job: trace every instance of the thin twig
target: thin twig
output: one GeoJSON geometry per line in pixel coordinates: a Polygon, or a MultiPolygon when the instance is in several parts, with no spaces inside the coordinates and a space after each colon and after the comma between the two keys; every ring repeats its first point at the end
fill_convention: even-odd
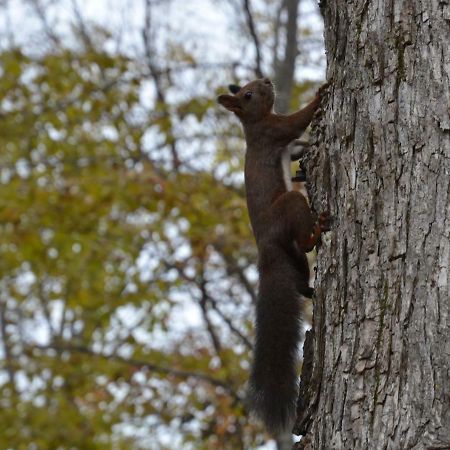
{"type": "Polygon", "coordinates": [[[207,293],[206,288],[206,282],[203,271],[202,271],[201,275],[201,279],[199,285],[201,296],[199,303],[202,314],[204,320],[214,348],[217,356],[221,359],[220,353],[221,355],[222,346],[220,341],[209,318],[207,308],[207,303],[210,299],[207,293]]]}
{"type": "Polygon", "coordinates": [[[8,343],[8,337],[6,329],[6,300],[0,298],[0,333],[1,339],[3,346],[3,351],[4,355],[6,372],[10,383],[12,384],[14,381],[14,375],[15,375],[13,366],[12,361],[12,357],[8,343]]]}
{"type": "MultiPolygon", "coordinates": [[[[161,72],[157,70],[153,62],[153,47],[151,41],[151,0],[146,0],[145,5],[145,12],[144,27],[142,31],[142,34],[147,64],[155,85],[157,100],[161,105],[167,106],[165,94],[161,81],[161,72]]],[[[176,146],[175,139],[170,139],[170,144],[169,144],[172,156],[173,169],[177,172],[181,164],[176,146]]],[[[167,111],[165,115],[169,118],[169,122],[171,124],[169,114],[167,111]]],[[[172,127],[170,124],[170,133],[172,133],[172,127]]]]}
{"type": "Polygon", "coordinates": [[[75,18],[77,22],[78,28],[85,46],[88,49],[94,49],[94,46],[91,38],[90,37],[86,27],[85,21],[84,21],[77,3],[77,0],[72,0],[72,9],[74,13],[75,18]]]}
{"type": "Polygon", "coordinates": [[[28,0],[30,4],[34,7],[35,11],[43,26],[45,33],[50,40],[59,48],[61,47],[61,41],[59,37],[54,33],[53,28],[48,22],[44,9],[39,0],[28,0]]]}
{"type": "Polygon", "coordinates": [[[251,343],[245,335],[243,334],[235,327],[230,318],[227,317],[218,307],[216,300],[209,296],[209,300],[214,310],[228,326],[230,330],[230,331],[240,338],[245,346],[246,346],[250,351],[253,347],[251,343]]]}

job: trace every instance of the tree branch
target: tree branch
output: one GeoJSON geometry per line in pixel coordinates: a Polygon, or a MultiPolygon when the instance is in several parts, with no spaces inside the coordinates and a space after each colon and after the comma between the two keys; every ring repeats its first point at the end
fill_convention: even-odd
{"type": "Polygon", "coordinates": [[[226,268],[229,275],[235,275],[240,281],[251,298],[252,304],[256,305],[257,297],[256,292],[254,287],[248,279],[243,270],[238,264],[231,260],[231,258],[227,256],[223,253],[221,253],[222,256],[227,265],[226,268]]]}
{"type": "Polygon", "coordinates": [[[289,108],[290,99],[294,77],[296,58],[298,54],[297,27],[299,0],[284,0],[286,9],[287,19],[285,26],[285,30],[286,36],[283,60],[277,63],[275,77],[275,82],[278,88],[276,103],[276,110],[281,113],[287,113],[289,108]]]}
{"type": "Polygon", "coordinates": [[[258,78],[263,78],[262,68],[261,70],[262,60],[260,46],[259,38],[257,34],[254,21],[251,10],[250,4],[250,0],[244,0],[243,4],[246,17],[247,25],[249,29],[252,40],[255,48],[256,56],[256,63],[255,72],[258,78]]]}
{"type": "Polygon", "coordinates": [[[12,362],[12,357],[8,343],[8,338],[6,328],[6,300],[0,298],[0,335],[3,346],[3,348],[5,363],[6,372],[8,376],[8,379],[11,384],[14,382],[14,376],[15,374],[12,362]]]}
{"type": "Polygon", "coordinates": [[[59,38],[53,31],[53,27],[49,24],[43,8],[39,0],[28,0],[30,4],[34,7],[35,11],[43,26],[44,31],[47,36],[57,47],[61,48],[61,42],[59,38]]]}
{"type": "Polygon", "coordinates": [[[75,18],[77,22],[78,29],[80,33],[85,46],[88,49],[94,49],[94,46],[92,41],[87,30],[86,25],[84,21],[77,3],[77,0],[72,0],[72,8],[75,18]]]}
{"type": "MultiPolygon", "coordinates": [[[[157,69],[153,62],[153,47],[151,43],[150,30],[151,32],[151,0],[145,0],[145,11],[144,26],[142,33],[145,55],[149,70],[154,82],[158,102],[162,105],[167,105],[165,93],[161,81],[161,71],[157,70],[157,69]]],[[[174,170],[177,172],[181,164],[176,146],[175,139],[171,138],[169,144],[172,156],[172,162],[174,170]]],[[[170,133],[173,134],[171,120],[170,122],[170,133]]],[[[170,116],[168,112],[164,113],[170,121],[170,116]]]]}
{"type": "Polygon", "coordinates": [[[227,317],[218,307],[216,300],[209,296],[208,298],[214,310],[222,319],[228,326],[231,332],[232,332],[239,337],[247,348],[251,350],[253,347],[251,343],[246,336],[241,333],[233,324],[230,318],[227,317]]]}
{"type": "Polygon", "coordinates": [[[279,63],[278,53],[278,49],[280,37],[281,21],[281,17],[282,13],[285,8],[286,0],[282,0],[279,5],[276,12],[273,28],[274,28],[274,42],[272,50],[273,55],[272,58],[272,65],[274,73],[276,74],[279,63]]]}
{"type": "Polygon", "coordinates": [[[200,284],[199,282],[199,286],[201,293],[201,297],[199,302],[203,317],[207,327],[208,332],[211,338],[211,340],[217,356],[220,358],[220,354],[222,349],[222,346],[219,339],[209,318],[207,312],[207,303],[210,299],[207,293],[206,288],[206,280],[205,280],[203,271],[202,269],[200,284]]]}
{"type": "Polygon", "coordinates": [[[118,362],[138,368],[148,370],[160,374],[172,376],[180,378],[191,378],[206,382],[214,386],[222,388],[235,399],[242,402],[241,398],[230,384],[226,382],[206,374],[197,372],[177,369],[169,367],[160,366],[149,362],[133,358],[125,358],[118,355],[106,355],[102,353],[96,352],[86,346],[54,343],[50,345],[40,345],[36,344],[27,346],[31,350],[35,349],[42,350],[54,350],[60,352],[66,351],[74,353],[75,352],[112,361],[118,362]]]}

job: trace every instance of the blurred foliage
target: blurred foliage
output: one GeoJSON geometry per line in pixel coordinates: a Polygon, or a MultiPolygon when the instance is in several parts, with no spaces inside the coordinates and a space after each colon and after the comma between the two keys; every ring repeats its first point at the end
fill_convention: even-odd
{"type": "MultiPolygon", "coordinates": [[[[0,52],[0,289],[0,399],[0,449],[175,449],[253,449],[268,438],[248,416],[243,401],[248,370],[256,276],[256,254],[246,212],[242,175],[244,145],[237,121],[215,106],[215,96],[228,79],[236,79],[232,67],[204,81],[203,92],[169,97],[170,76],[157,75],[151,59],[106,50],[107,31],[97,27],[90,27],[88,40],[84,28],[75,29],[72,43],[41,52],[28,52],[16,45],[0,52]]],[[[199,63],[185,48],[171,45],[167,50],[172,63],[199,63]]],[[[303,93],[309,85],[297,85],[296,92],[303,93]]]]}

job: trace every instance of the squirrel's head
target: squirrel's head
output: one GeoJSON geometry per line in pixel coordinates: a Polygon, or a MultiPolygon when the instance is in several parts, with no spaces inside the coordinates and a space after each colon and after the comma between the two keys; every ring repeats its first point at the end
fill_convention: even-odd
{"type": "Polygon", "coordinates": [[[272,112],[275,96],[273,83],[267,78],[255,80],[242,87],[230,84],[229,89],[234,95],[219,95],[218,102],[223,106],[237,115],[243,123],[250,123],[259,121],[265,116],[272,112]]]}

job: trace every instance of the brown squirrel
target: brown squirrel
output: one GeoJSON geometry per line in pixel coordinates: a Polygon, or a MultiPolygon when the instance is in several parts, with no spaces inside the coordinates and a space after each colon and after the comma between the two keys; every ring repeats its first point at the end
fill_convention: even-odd
{"type": "Polygon", "coordinates": [[[273,112],[275,95],[273,83],[267,77],[253,81],[242,87],[230,84],[229,89],[234,95],[219,95],[218,102],[237,115],[243,126],[247,147],[245,161],[245,183],[248,211],[258,250],[259,288],[256,310],[256,334],[253,363],[249,383],[249,402],[256,415],[261,418],[270,432],[276,433],[292,425],[295,417],[298,388],[298,378],[296,370],[299,340],[301,336],[301,296],[311,298],[314,290],[309,287],[310,273],[306,253],[311,251],[319,239],[320,233],[329,230],[330,215],[324,212],[317,217],[311,210],[305,197],[299,191],[291,191],[290,161],[291,157],[288,144],[301,135],[310,123],[320,103],[325,85],[320,88],[313,101],[304,108],[290,115],[281,115],[273,112]]]}

